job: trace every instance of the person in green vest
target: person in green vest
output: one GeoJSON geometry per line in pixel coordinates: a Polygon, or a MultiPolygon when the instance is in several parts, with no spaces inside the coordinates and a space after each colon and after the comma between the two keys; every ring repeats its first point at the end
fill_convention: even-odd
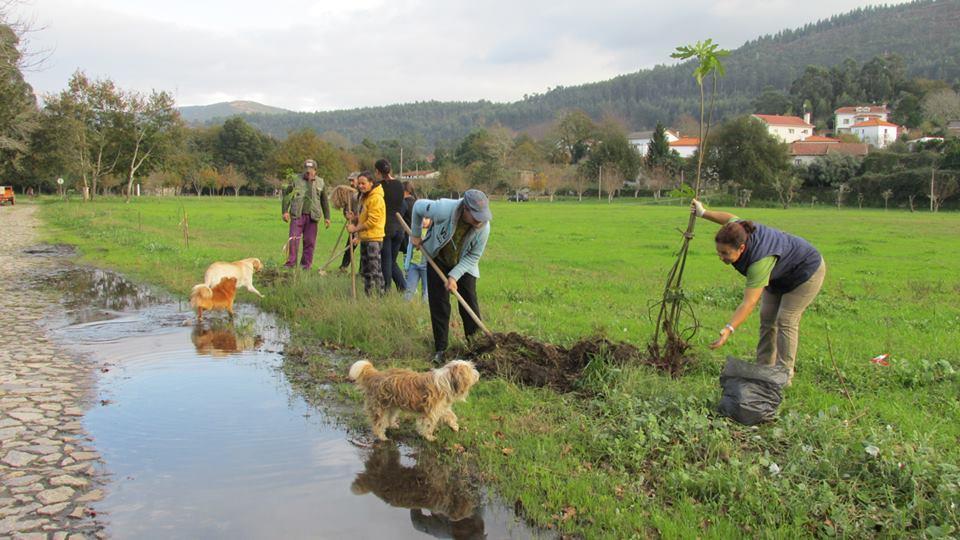
{"type": "Polygon", "coordinates": [[[328,199],[324,187],[324,180],[316,175],[316,161],[308,158],[304,163],[304,171],[302,175],[294,179],[282,199],[282,220],[289,223],[289,236],[288,240],[289,252],[285,267],[290,268],[296,266],[299,246],[302,240],[303,248],[300,264],[304,270],[309,270],[312,265],[314,249],[315,248],[318,222],[323,219],[326,228],[330,227],[330,215],[328,199]]]}

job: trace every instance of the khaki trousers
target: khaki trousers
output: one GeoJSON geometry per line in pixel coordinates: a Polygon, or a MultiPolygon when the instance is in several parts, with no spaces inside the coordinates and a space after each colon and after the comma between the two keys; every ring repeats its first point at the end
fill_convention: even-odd
{"type": "Polygon", "coordinates": [[[821,289],[826,272],[826,264],[822,259],[820,266],[807,281],[788,293],[776,294],[764,289],[761,301],[759,341],[756,352],[757,363],[773,366],[777,364],[789,370],[792,379],[799,338],[799,324],[803,313],[821,289]]]}

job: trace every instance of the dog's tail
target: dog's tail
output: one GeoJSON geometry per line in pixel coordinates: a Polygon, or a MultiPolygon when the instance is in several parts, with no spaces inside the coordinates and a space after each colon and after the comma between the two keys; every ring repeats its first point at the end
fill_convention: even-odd
{"type": "Polygon", "coordinates": [[[190,305],[196,308],[201,298],[209,300],[213,297],[213,292],[211,288],[204,284],[198,284],[193,287],[190,296],[190,305]]]}
{"type": "Polygon", "coordinates": [[[365,375],[376,371],[372,363],[366,360],[360,360],[351,365],[348,376],[351,381],[357,381],[365,375]]]}

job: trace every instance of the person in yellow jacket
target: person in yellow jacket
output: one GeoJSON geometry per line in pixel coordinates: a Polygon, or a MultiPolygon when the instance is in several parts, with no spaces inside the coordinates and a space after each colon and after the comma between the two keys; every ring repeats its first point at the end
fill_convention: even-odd
{"type": "Polygon", "coordinates": [[[386,207],[382,187],[373,183],[371,172],[363,171],[357,178],[357,187],[361,193],[360,206],[360,215],[354,219],[351,215],[352,222],[346,227],[350,233],[358,233],[361,257],[360,266],[361,273],[364,279],[364,291],[369,296],[372,290],[382,295],[384,279],[381,267],[381,250],[385,235],[386,217],[386,207]]]}

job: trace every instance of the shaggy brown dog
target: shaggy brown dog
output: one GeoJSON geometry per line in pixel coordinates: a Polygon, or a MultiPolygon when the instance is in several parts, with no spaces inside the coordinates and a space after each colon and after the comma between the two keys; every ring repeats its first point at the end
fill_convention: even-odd
{"type": "Polygon", "coordinates": [[[349,371],[349,377],[364,393],[366,411],[370,420],[373,433],[379,440],[386,440],[385,431],[387,427],[398,427],[399,412],[405,411],[417,414],[417,431],[426,439],[432,441],[437,424],[441,420],[455,431],[459,430],[456,417],[451,408],[454,402],[465,401],[470,389],[479,379],[479,374],[471,361],[455,360],[440,368],[424,373],[419,373],[406,369],[390,369],[380,372],[368,360],[354,362],[349,371]]]}
{"type": "Polygon", "coordinates": [[[233,314],[233,304],[236,292],[237,278],[223,278],[217,285],[211,288],[204,284],[199,284],[194,286],[191,292],[190,299],[190,303],[192,307],[196,308],[198,320],[202,320],[202,315],[204,310],[213,310],[217,309],[226,310],[232,319],[233,314]]]}
{"type": "Polygon", "coordinates": [[[259,258],[248,258],[233,262],[222,262],[220,261],[212,263],[205,272],[204,280],[204,284],[211,288],[215,286],[224,278],[232,277],[237,279],[237,287],[243,287],[262,298],[264,296],[252,285],[253,274],[262,270],[263,266],[259,258]]]}

